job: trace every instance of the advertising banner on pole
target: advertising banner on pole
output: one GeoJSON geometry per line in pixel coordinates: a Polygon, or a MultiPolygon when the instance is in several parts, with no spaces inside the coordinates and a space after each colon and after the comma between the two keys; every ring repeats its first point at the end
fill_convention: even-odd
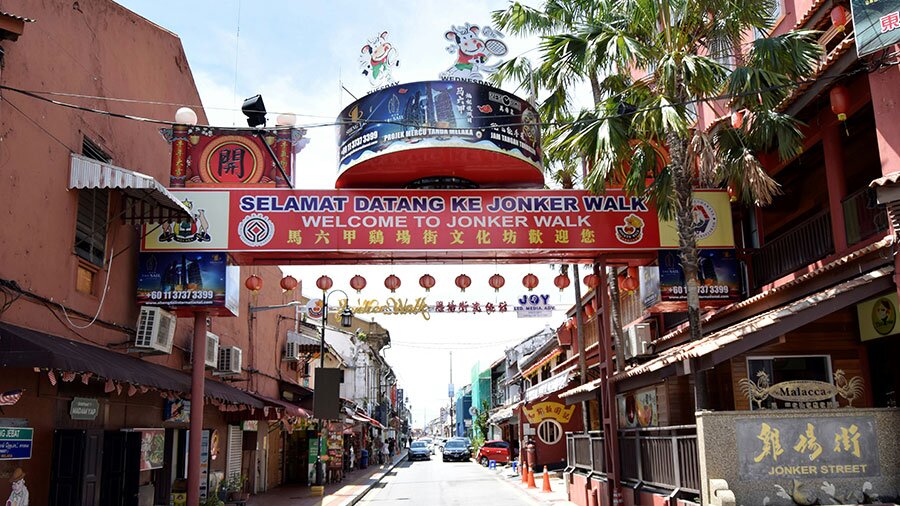
{"type": "MultiPolygon", "coordinates": [[[[496,258],[590,258],[602,252],[628,252],[678,248],[674,224],[659,221],[656,210],[646,201],[613,189],[600,196],[583,191],[509,190],[313,190],[233,189],[226,191],[203,191],[175,192],[180,199],[201,202],[219,212],[206,214],[206,240],[180,243],[172,239],[173,232],[146,230],[142,251],[172,250],[179,246],[191,250],[214,249],[262,261],[296,263],[306,257],[332,260],[375,259],[385,256],[414,259],[453,256],[457,258],[489,255],[496,258]]],[[[695,213],[699,245],[704,248],[734,247],[728,195],[722,190],[695,191],[695,213]]]]}
{"type": "Polygon", "coordinates": [[[160,251],[158,252],[140,252],[137,281],[137,303],[172,308],[196,307],[219,308],[228,316],[238,314],[238,291],[240,286],[237,272],[240,267],[228,265],[227,254],[215,252],[160,251]]]}

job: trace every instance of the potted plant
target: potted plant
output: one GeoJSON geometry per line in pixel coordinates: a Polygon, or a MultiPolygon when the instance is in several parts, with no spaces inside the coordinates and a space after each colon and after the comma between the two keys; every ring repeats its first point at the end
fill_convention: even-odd
{"type": "Polygon", "coordinates": [[[234,474],[226,480],[224,485],[225,489],[228,493],[228,501],[246,501],[249,497],[249,492],[244,491],[244,486],[248,478],[244,475],[238,474],[234,474]]]}

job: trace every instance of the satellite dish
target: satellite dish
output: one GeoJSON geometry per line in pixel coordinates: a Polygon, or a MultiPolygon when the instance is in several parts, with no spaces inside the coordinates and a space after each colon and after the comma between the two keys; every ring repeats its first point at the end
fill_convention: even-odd
{"type": "Polygon", "coordinates": [[[477,416],[478,411],[477,410],[474,406],[470,406],[469,410],[468,411],[470,415],[474,417],[477,416]]]}

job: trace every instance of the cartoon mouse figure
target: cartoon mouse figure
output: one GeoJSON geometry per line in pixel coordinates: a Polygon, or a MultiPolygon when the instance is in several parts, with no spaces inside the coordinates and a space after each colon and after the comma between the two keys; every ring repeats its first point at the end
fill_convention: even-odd
{"type": "Polygon", "coordinates": [[[371,84],[376,86],[393,82],[392,75],[393,69],[399,66],[399,62],[396,49],[386,39],[389,33],[385,31],[373,38],[369,39],[368,43],[362,47],[360,57],[360,66],[362,69],[362,74],[368,77],[371,84]]]}
{"type": "Polygon", "coordinates": [[[492,66],[484,65],[491,56],[504,56],[507,52],[506,44],[499,40],[503,34],[486,26],[483,30],[478,26],[467,23],[461,27],[453,25],[450,30],[445,33],[445,38],[454,44],[446,48],[449,53],[457,53],[457,62],[440,76],[444,78],[482,79],[484,74],[490,74],[497,71],[497,65],[492,66]]]}

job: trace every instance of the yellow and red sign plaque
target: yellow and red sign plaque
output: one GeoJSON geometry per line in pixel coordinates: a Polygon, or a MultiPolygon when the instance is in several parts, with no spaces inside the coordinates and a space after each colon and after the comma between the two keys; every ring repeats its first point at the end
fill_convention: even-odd
{"type": "Polygon", "coordinates": [[[561,403],[548,401],[535,404],[531,408],[523,407],[523,413],[530,424],[535,424],[547,419],[552,419],[557,421],[562,424],[568,423],[574,413],[576,406],[572,405],[568,407],[561,403]]]}

